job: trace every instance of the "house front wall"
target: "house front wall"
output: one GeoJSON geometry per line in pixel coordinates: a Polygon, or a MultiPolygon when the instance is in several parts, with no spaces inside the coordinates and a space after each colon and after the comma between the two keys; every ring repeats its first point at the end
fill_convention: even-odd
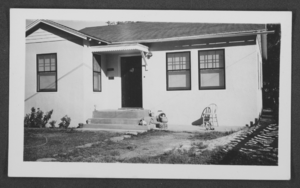
{"type": "MultiPolygon", "coordinates": [[[[219,126],[243,126],[258,117],[262,107],[261,89],[262,85],[262,72],[261,55],[258,42],[245,45],[220,46],[215,48],[191,47],[188,40],[176,43],[181,47],[171,45],[167,43],[154,43],[149,46],[152,56],[147,62],[147,67],[142,67],[142,90],[143,108],[148,109],[155,112],[162,109],[167,115],[170,126],[175,125],[188,126],[199,119],[204,108],[211,104],[217,104],[217,117],[219,126]],[[220,49],[225,51],[225,89],[199,90],[199,80],[198,51],[220,49]],[[166,53],[189,52],[191,68],[191,90],[167,91],[166,53]]],[[[58,122],[65,114],[72,118],[71,126],[74,127],[92,117],[93,110],[118,109],[122,107],[121,74],[121,58],[129,56],[140,56],[142,65],[146,65],[139,50],[112,52],[96,52],[90,49],[89,42],[59,32],[50,28],[44,27],[27,36],[26,45],[26,70],[25,113],[29,113],[31,107],[39,108],[45,112],[54,109],[52,119],[58,122]],[[57,92],[37,92],[37,71],[36,66],[38,54],[47,54],[50,53],[57,53],[57,92]],[[93,55],[101,56],[101,91],[93,91],[93,55]]]]}
{"type": "Polygon", "coordinates": [[[37,30],[26,37],[26,45],[25,96],[25,114],[29,113],[32,107],[40,108],[44,113],[53,109],[51,120],[56,120],[58,124],[63,116],[68,115],[71,119],[71,126],[78,126],[78,122],[83,122],[83,98],[84,94],[83,89],[84,85],[83,84],[83,69],[84,65],[83,56],[83,48],[82,39],[75,38],[71,36],[48,27],[44,27],[37,30]],[[51,92],[37,92],[37,55],[44,54],[48,54],[54,52],[57,56],[57,91],[51,92]]]}
{"type": "Polygon", "coordinates": [[[152,48],[153,57],[148,61],[149,71],[145,71],[144,86],[145,84],[144,97],[144,108],[154,110],[152,111],[162,110],[166,113],[169,120],[170,125],[174,124],[181,125],[190,125],[201,117],[202,111],[211,104],[216,104],[218,108],[217,111],[217,118],[220,126],[244,126],[257,118],[261,109],[261,91],[258,85],[258,78],[257,45],[248,45],[246,46],[235,46],[229,47],[211,48],[171,50],[173,52],[189,51],[191,62],[191,90],[187,90],[167,91],[166,78],[166,53],[171,51],[155,51],[155,48],[152,48]],[[225,53],[225,89],[199,90],[199,81],[198,52],[204,50],[210,49],[224,49],[225,53]]]}
{"type": "MultiPolygon", "coordinates": [[[[142,67],[143,97],[143,108],[148,109],[155,112],[162,109],[167,115],[170,126],[175,125],[188,126],[199,119],[204,108],[211,104],[216,104],[218,108],[217,111],[217,118],[220,126],[244,126],[257,118],[261,110],[261,87],[259,87],[259,76],[262,72],[259,71],[259,59],[261,59],[257,45],[234,46],[213,48],[191,48],[189,49],[168,47],[167,49],[162,48],[158,42],[157,45],[153,45],[149,48],[153,55],[150,59],[147,59],[147,67],[142,67]],[[225,89],[203,90],[199,90],[198,52],[204,50],[212,50],[215,49],[223,49],[225,53],[225,89]],[[166,68],[166,54],[171,52],[190,52],[191,72],[191,89],[187,90],[167,91],[166,68]]],[[[125,53],[123,52],[119,54],[117,53],[99,53],[102,58],[102,92],[92,92],[92,83],[90,79],[84,84],[88,87],[85,94],[85,118],[90,118],[93,110],[114,109],[122,108],[122,101],[120,65],[120,58],[126,56],[140,56],[140,53],[125,53]],[[109,67],[114,69],[111,71],[107,71],[109,67]],[[113,80],[108,78],[113,76],[113,80]]],[[[92,71],[88,71],[85,75],[88,78],[92,78],[92,71]]],[[[89,52],[90,59],[87,63],[92,63],[92,54],[89,52]]],[[[141,57],[141,63],[145,63],[141,57]]]]}

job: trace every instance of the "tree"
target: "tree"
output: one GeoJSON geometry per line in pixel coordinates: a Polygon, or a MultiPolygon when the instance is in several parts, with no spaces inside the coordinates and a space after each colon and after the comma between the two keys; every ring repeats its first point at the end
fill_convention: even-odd
{"type": "Polygon", "coordinates": [[[270,31],[274,31],[274,33],[272,34],[268,34],[267,39],[268,43],[267,45],[268,55],[268,59],[263,61],[263,77],[264,79],[263,84],[264,82],[263,91],[263,104],[264,108],[270,108],[273,110],[275,118],[278,122],[279,93],[279,89],[280,67],[280,49],[281,31],[280,24],[268,24],[267,26],[267,30],[270,31]]]}

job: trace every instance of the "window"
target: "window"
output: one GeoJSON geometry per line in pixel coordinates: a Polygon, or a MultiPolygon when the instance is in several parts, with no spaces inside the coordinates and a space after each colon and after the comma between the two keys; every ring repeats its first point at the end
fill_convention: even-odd
{"type": "Polygon", "coordinates": [[[199,89],[225,89],[225,65],[224,50],[210,50],[208,51],[198,51],[199,59],[199,89]]]}
{"type": "Polygon", "coordinates": [[[55,54],[41,54],[37,55],[37,91],[40,92],[53,92],[57,91],[57,55],[55,54]]]}
{"type": "Polygon", "coordinates": [[[167,90],[190,90],[191,88],[191,81],[190,60],[190,52],[179,52],[175,53],[167,53],[166,57],[167,59],[167,90]]]}
{"type": "Polygon", "coordinates": [[[93,91],[96,92],[101,92],[101,56],[99,55],[93,55],[93,91]]]}

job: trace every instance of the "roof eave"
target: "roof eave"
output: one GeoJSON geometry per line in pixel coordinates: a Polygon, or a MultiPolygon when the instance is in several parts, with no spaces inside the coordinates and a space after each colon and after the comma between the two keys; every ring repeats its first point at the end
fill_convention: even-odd
{"type": "MultiPolygon", "coordinates": [[[[37,20],[35,21],[26,27],[26,32],[30,31],[32,28],[41,23],[43,23],[50,26],[58,29],[73,35],[86,40],[92,39],[97,41],[109,44],[112,43],[101,39],[99,39],[95,37],[85,34],[82,33],[82,35],[77,34],[73,32],[71,32],[67,30],[50,23],[43,20],[37,20]]],[[[77,32],[79,32],[78,30],[77,32]]]]}
{"type": "Polygon", "coordinates": [[[233,33],[229,33],[211,34],[204,35],[188,36],[179,37],[165,38],[155,39],[139,40],[127,41],[115,42],[111,42],[111,44],[117,44],[136,43],[150,43],[163,42],[167,42],[183,40],[187,40],[202,39],[213,38],[228,37],[241,36],[245,36],[261,34],[265,34],[272,33],[272,31],[260,30],[256,30],[258,31],[254,31],[248,32],[250,31],[245,32],[233,33]]]}

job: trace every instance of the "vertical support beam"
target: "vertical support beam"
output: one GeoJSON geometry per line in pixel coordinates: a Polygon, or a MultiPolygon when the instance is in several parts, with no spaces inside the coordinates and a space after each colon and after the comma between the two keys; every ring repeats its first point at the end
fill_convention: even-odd
{"type": "Polygon", "coordinates": [[[145,63],[145,71],[149,71],[147,69],[147,61],[145,55],[143,51],[140,51],[140,52],[145,63]]]}

